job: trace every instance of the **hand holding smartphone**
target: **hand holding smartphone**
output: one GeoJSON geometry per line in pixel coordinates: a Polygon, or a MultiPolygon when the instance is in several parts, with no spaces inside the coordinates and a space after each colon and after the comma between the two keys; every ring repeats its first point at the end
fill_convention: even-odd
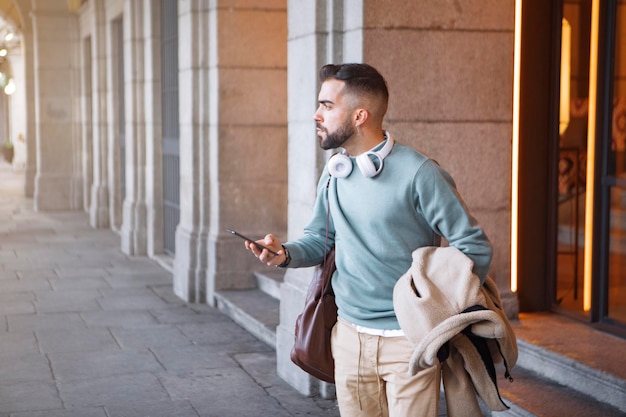
{"type": "Polygon", "coordinates": [[[227,231],[228,232],[240,238],[250,242],[256,246],[259,250],[263,250],[264,249],[276,256],[279,256],[279,254],[271,249],[265,246],[258,243],[254,240],[239,233],[235,231],[230,229],[226,229],[227,231]]]}

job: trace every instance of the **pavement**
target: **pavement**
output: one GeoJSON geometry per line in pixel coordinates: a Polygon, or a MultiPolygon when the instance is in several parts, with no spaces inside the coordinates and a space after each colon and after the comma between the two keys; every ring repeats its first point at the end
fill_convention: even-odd
{"type": "Polygon", "coordinates": [[[172,293],[172,275],[148,257],[130,257],[120,251],[120,236],[110,229],[92,229],[86,212],[34,212],[32,199],[23,197],[23,173],[16,172],[3,160],[0,164],[0,417],[228,417],[339,416],[335,401],[301,395],[276,375],[275,351],[251,335],[222,313],[206,305],[185,303],[172,293]]]}

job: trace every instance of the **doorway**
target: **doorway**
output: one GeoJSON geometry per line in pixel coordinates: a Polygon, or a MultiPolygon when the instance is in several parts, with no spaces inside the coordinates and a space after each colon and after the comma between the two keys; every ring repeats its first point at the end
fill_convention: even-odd
{"type": "Polygon", "coordinates": [[[621,325],[624,334],[626,334],[626,275],[626,51],[626,0],[611,1],[608,7],[608,25],[610,29],[608,47],[609,62],[607,75],[609,118],[605,129],[607,140],[603,141],[602,156],[601,204],[602,222],[600,235],[603,249],[600,256],[600,266],[598,273],[602,280],[599,290],[599,319],[610,325],[614,324],[621,325]]]}
{"type": "Polygon", "coordinates": [[[553,161],[557,175],[553,207],[556,209],[554,234],[556,243],[552,307],[556,310],[626,334],[626,152],[626,52],[626,0],[563,0],[560,27],[560,82],[558,86],[559,128],[554,143],[556,150],[553,161]]]}
{"type": "Polygon", "coordinates": [[[591,0],[564,0],[562,8],[561,37],[561,58],[560,71],[558,156],[557,167],[558,172],[557,223],[557,251],[555,305],[571,311],[583,312],[584,280],[585,220],[585,212],[589,102],[589,72],[591,25],[591,0]]]}

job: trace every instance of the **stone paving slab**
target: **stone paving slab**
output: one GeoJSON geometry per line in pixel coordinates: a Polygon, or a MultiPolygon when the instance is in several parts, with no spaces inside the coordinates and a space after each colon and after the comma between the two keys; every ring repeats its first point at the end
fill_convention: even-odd
{"type": "Polygon", "coordinates": [[[34,268],[29,270],[25,270],[13,271],[13,272],[19,279],[28,280],[33,278],[40,279],[49,279],[47,280],[59,278],[57,271],[53,268],[34,268]]]}
{"type": "Polygon", "coordinates": [[[53,290],[84,289],[104,289],[111,288],[108,282],[104,278],[100,277],[90,277],[69,279],[65,279],[61,277],[53,277],[47,278],[53,290]]]}
{"type": "Polygon", "coordinates": [[[192,341],[185,336],[176,326],[166,325],[156,325],[148,327],[139,327],[137,326],[125,328],[111,328],[110,330],[119,345],[124,349],[157,349],[163,347],[179,348],[184,346],[188,346],[192,345],[192,341]]]}
{"type": "Polygon", "coordinates": [[[21,314],[30,314],[35,313],[35,308],[32,301],[21,300],[15,300],[13,301],[4,301],[0,302],[0,315],[3,316],[21,314]]]}
{"type": "Polygon", "coordinates": [[[128,272],[124,273],[117,273],[109,269],[108,272],[114,275],[112,275],[104,278],[111,288],[121,288],[121,289],[133,287],[141,287],[152,286],[160,284],[167,284],[171,285],[172,278],[170,274],[165,271],[138,273],[133,274],[128,272]]]}
{"type": "Polygon", "coordinates": [[[134,351],[128,350],[116,350],[81,352],[52,353],[47,355],[56,381],[74,381],[89,380],[96,374],[99,378],[127,374],[131,369],[133,373],[140,372],[150,372],[155,373],[165,370],[153,353],[147,349],[134,351]]]}
{"type": "MultiPolygon", "coordinates": [[[[11,352],[2,352],[3,358],[3,365],[0,369],[0,380],[3,384],[7,381],[11,381],[12,384],[31,382],[53,382],[53,377],[51,368],[46,356],[34,351],[25,353],[23,352],[9,351],[11,352]]],[[[0,392],[5,388],[0,386],[0,392]]]]}
{"type": "Polygon", "coordinates": [[[4,331],[0,340],[0,351],[3,358],[7,359],[7,363],[11,364],[8,360],[12,355],[16,355],[28,353],[39,353],[37,341],[33,331],[24,334],[16,333],[11,333],[4,331]]]}
{"type": "Polygon", "coordinates": [[[198,312],[184,306],[172,307],[174,308],[154,310],[149,313],[160,323],[165,324],[183,324],[204,323],[212,321],[213,319],[211,315],[199,313],[198,312]]]}
{"type": "Polygon", "coordinates": [[[86,379],[77,380],[66,382],[57,380],[57,386],[63,403],[66,408],[94,406],[121,405],[130,405],[137,406],[150,403],[170,400],[168,394],[155,374],[148,372],[101,377],[97,376],[86,379]]]}
{"type": "Polygon", "coordinates": [[[28,333],[33,334],[34,331],[50,329],[54,332],[62,332],[86,327],[84,322],[78,313],[53,313],[51,314],[33,314],[23,315],[25,314],[9,315],[6,316],[8,324],[7,325],[8,331],[13,334],[28,333]]]}
{"type": "Polygon", "coordinates": [[[198,417],[200,416],[189,401],[163,401],[158,403],[135,405],[116,405],[106,406],[107,417],[144,417],[148,416],[153,417],[198,417]]]}
{"type": "Polygon", "coordinates": [[[229,367],[190,374],[174,375],[165,375],[161,377],[161,381],[171,397],[176,400],[188,400],[201,415],[222,416],[231,415],[254,416],[263,409],[267,416],[284,417],[292,415],[276,399],[268,395],[264,388],[256,384],[249,384],[250,376],[241,368],[229,367]],[[234,385],[222,384],[224,380],[233,381],[234,385]],[[236,404],[237,414],[233,413],[236,404]]]}
{"type": "Polygon", "coordinates": [[[206,305],[186,303],[173,294],[171,275],[154,260],[139,256],[127,256],[120,251],[119,235],[112,231],[91,229],[85,212],[40,213],[32,211],[32,202],[7,186],[16,183],[15,174],[0,162],[0,417],[240,417],[339,416],[335,401],[303,397],[276,375],[275,351],[254,337],[216,309],[206,305]]]}
{"type": "Polygon", "coordinates": [[[61,279],[90,278],[104,278],[110,276],[109,272],[104,268],[84,268],[80,265],[76,265],[72,268],[64,267],[59,267],[54,270],[54,276],[61,279]]]}
{"type": "Polygon", "coordinates": [[[126,310],[114,311],[107,311],[99,310],[97,311],[83,312],[79,315],[88,327],[101,327],[120,328],[124,329],[129,328],[134,328],[158,324],[157,319],[148,311],[140,310],[124,311],[126,310]]]}
{"type": "Polygon", "coordinates": [[[59,409],[63,407],[63,403],[59,396],[55,382],[42,382],[38,381],[20,382],[14,382],[6,378],[0,386],[0,413],[7,413],[19,411],[40,411],[54,409],[59,409]]]}
{"type": "Polygon", "coordinates": [[[42,411],[28,412],[23,412],[11,413],[11,417],[108,417],[104,407],[89,407],[85,408],[81,407],[82,408],[66,409],[59,409],[42,411]]]}
{"type": "Polygon", "coordinates": [[[99,351],[109,349],[119,349],[119,346],[108,329],[96,328],[67,328],[60,331],[55,328],[48,328],[35,331],[41,353],[62,352],[74,352],[99,351]]]}
{"type": "Polygon", "coordinates": [[[33,278],[35,279],[21,280],[20,279],[14,280],[0,280],[0,293],[20,292],[24,292],[42,290],[51,290],[52,288],[50,284],[46,279],[42,278],[33,278]]]}
{"type": "Polygon", "coordinates": [[[192,373],[198,371],[204,371],[218,368],[233,367],[238,367],[237,363],[233,360],[229,353],[220,350],[212,349],[206,346],[191,345],[183,347],[157,347],[152,350],[158,360],[167,371],[173,374],[186,373],[192,373]]]}
{"type": "Polygon", "coordinates": [[[113,297],[107,297],[97,300],[103,310],[114,310],[118,311],[135,310],[145,310],[165,308],[169,308],[169,304],[155,294],[147,294],[143,295],[129,295],[113,297]]]}
{"type": "Polygon", "coordinates": [[[97,289],[73,289],[66,284],[67,289],[52,291],[35,291],[36,299],[34,303],[37,313],[70,312],[81,312],[99,310],[100,308],[98,301],[102,296],[97,289]]]}

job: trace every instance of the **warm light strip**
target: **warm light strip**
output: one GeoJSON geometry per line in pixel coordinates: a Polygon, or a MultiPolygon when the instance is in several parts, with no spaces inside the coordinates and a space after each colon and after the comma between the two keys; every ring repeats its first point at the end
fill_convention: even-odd
{"type": "Polygon", "coordinates": [[[585,216],[584,257],[583,298],[583,310],[587,313],[591,308],[592,255],[593,233],[593,226],[594,176],[595,144],[597,97],[597,77],[598,55],[599,8],[599,0],[593,0],[592,4],[590,48],[589,89],[587,160],[586,187],[585,216]]]}
{"type": "Polygon", "coordinates": [[[512,148],[511,218],[511,291],[516,292],[518,288],[518,219],[519,201],[518,197],[519,187],[518,181],[519,175],[519,141],[520,109],[520,78],[521,56],[521,30],[522,0],[515,0],[515,7],[514,61],[513,66],[513,105],[512,148]]]}

